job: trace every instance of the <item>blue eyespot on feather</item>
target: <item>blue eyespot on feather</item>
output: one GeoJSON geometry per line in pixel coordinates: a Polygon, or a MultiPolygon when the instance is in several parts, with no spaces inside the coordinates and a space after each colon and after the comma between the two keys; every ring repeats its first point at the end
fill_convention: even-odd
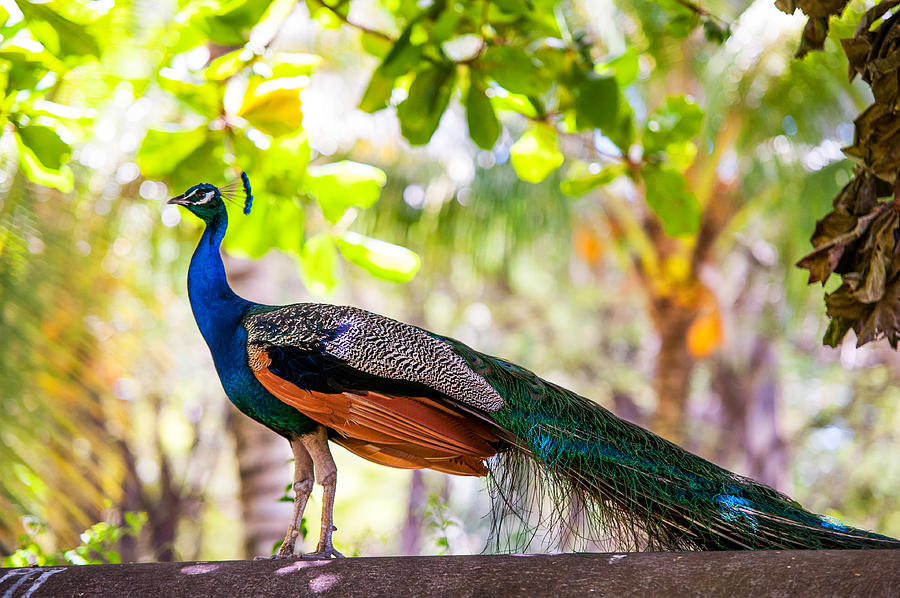
{"type": "Polygon", "coordinates": [[[240,176],[243,184],[243,188],[245,195],[245,202],[243,212],[246,216],[250,213],[252,205],[253,197],[251,192],[251,188],[248,175],[243,170],[240,176]]]}

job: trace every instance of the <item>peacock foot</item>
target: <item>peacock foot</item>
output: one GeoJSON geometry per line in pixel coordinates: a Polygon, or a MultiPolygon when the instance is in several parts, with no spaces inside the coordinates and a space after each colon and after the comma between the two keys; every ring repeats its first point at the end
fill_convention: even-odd
{"type": "Polygon", "coordinates": [[[315,552],[301,554],[299,558],[307,560],[327,560],[333,558],[344,558],[346,557],[335,549],[331,542],[327,542],[324,546],[320,544],[315,552]]]}

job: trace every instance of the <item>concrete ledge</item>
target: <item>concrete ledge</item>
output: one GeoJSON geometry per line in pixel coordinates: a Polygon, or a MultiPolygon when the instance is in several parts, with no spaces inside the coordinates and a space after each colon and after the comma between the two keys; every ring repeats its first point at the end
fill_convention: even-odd
{"type": "Polygon", "coordinates": [[[154,563],[36,568],[0,569],[0,598],[85,597],[93,596],[159,598],[174,596],[311,596],[351,598],[377,596],[400,598],[440,596],[466,597],[549,596],[556,598],[591,596],[649,596],[683,597],[690,596],[807,596],[817,598],[859,596],[900,596],[900,550],[847,551],[787,551],[465,556],[353,558],[331,561],[275,560],[180,563],[154,563]]]}

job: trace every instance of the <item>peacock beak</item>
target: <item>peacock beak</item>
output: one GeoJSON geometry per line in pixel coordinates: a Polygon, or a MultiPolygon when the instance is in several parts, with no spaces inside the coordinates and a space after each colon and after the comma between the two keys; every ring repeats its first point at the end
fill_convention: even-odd
{"type": "Polygon", "coordinates": [[[184,194],[177,196],[172,198],[167,201],[167,204],[174,204],[186,206],[190,204],[190,201],[185,198],[184,194]]]}

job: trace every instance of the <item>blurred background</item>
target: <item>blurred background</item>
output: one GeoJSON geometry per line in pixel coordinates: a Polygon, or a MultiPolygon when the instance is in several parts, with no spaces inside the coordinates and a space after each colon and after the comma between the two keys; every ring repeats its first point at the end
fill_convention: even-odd
{"type": "MultiPolygon", "coordinates": [[[[900,536],[896,492],[900,484],[900,357],[883,342],[856,348],[853,333],[838,349],[821,346],[827,324],[820,287],[806,287],[807,274],[792,265],[808,251],[812,228],[853,170],[839,149],[853,142],[853,120],[871,98],[865,85],[847,83],[847,63],[837,40],[850,34],[868,5],[854,1],[832,26],[824,51],[793,59],[805,19],[780,13],[769,0],[690,2],[630,0],[353,1],[217,0],[141,1],[0,1],[0,119],[0,440],[0,552],[5,564],[239,558],[271,553],[288,520],[291,463],[288,442],[236,412],[223,393],[185,297],[187,263],[200,233],[199,222],[164,201],[200,181],[223,185],[245,169],[254,185],[255,211],[245,218],[235,206],[226,243],[226,269],[237,293],[263,303],[318,301],[358,306],[445,334],[533,370],[733,471],[767,482],[814,511],[889,535],[900,536]]],[[[480,480],[381,468],[334,448],[339,470],[335,546],[347,555],[463,554],[482,551],[488,531],[488,499],[480,480]]],[[[317,530],[321,492],[317,487],[306,514],[307,527],[317,530]]]]}

